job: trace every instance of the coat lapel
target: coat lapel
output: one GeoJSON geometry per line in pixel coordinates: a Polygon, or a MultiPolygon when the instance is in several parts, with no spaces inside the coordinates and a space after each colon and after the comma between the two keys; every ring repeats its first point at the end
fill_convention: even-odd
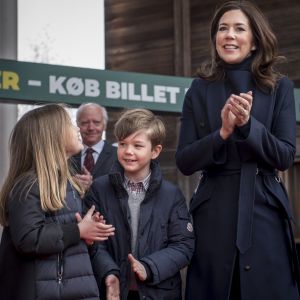
{"type": "Polygon", "coordinates": [[[152,219],[151,217],[153,212],[153,206],[154,208],[152,201],[155,199],[151,199],[151,201],[147,201],[142,203],[141,205],[140,216],[140,220],[139,231],[141,235],[144,231],[146,226],[152,219]]]}
{"type": "Polygon", "coordinates": [[[94,175],[97,171],[97,170],[101,169],[101,168],[103,164],[107,159],[110,155],[110,150],[107,143],[105,142],[104,141],[104,145],[103,149],[100,154],[97,160],[94,168],[93,173],[94,175]]]}
{"type": "Polygon", "coordinates": [[[269,129],[271,129],[272,116],[274,111],[275,101],[275,99],[274,94],[266,94],[261,91],[257,88],[254,92],[253,101],[251,112],[251,115],[256,119],[263,124],[269,129]]]}
{"type": "Polygon", "coordinates": [[[220,82],[212,82],[212,83],[208,85],[207,90],[206,104],[207,108],[207,112],[209,123],[212,132],[213,131],[214,131],[220,128],[221,128],[222,123],[221,116],[221,111],[226,101],[226,94],[225,87],[224,83],[219,81],[220,82]]]}
{"type": "Polygon", "coordinates": [[[147,191],[146,192],[145,198],[141,205],[140,214],[140,219],[139,232],[142,233],[145,229],[151,220],[153,220],[153,209],[154,207],[157,203],[157,201],[162,201],[162,200],[161,196],[157,195],[159,194],[158,190],[161,184],[161,179],[162,181],[160,168],[157,162],[153,161],[151,163],[151,177],[149,187],[147,191]]]}

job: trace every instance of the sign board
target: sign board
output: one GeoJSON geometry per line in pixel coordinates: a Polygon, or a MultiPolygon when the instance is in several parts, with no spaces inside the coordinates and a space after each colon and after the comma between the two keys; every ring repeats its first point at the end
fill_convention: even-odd
{"type": "Polygon", "coordinates": [[[296,121],[299,122],[300,122],[300,89],[294,89],[295,98],[296,112],[296,121]]]}
{"type": "Polygon", "coordinates": [[[144,74],[131,72],[124,72],[83,68],[61,66],[36,63],[32,63],[0,59],[0,99],[9,100],[17,102],[33,102],[37,103],[50,102],[65,103],[74,105],[78,105],[84,102],[96,102],[107,107],[124,107],[128,108],[141,107],[159,111],[180,112],[186,90],[189,88],[192,78],[144,74]]]}
{"type": "MultiPolygon", "coordinates": [[[[192,78],[146,74],[130,72],[125,72],[63,66],[7,60],[0,59],[0,99],[13,102],[34,103],[66,103],[72,105],[79,105],[85,102],[96,102],[107,107],[122,107],[130,108],[141,107],[158,111],[177,112],[181,112],[184,96],[192,81],[192,78]]],[[[297,122],[300,122],[300,89],[295,89],[295,96],[296,114],[297,122]]]]}

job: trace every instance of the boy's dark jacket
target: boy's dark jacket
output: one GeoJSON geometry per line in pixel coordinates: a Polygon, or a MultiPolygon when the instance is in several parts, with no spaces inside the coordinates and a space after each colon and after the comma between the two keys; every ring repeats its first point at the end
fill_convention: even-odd
{"type": "MultiPolygon", "coordinates": [[[[151,274],[151,280],[146,282],[138,281],[138,288],[141,299],[153,299],[157,300],[168,299],[181,299],[181,282],[180,269],[186,266],[190,261],[194,248],[194,237],[189,215],[184,197],[178,187],[163,179],[158,163],[153,161],[151,165],[151,177],[149,187],[140,208],[140,216],[137,241],[136,258],[146,265],[151,274]]],[[[121,300],[126,299],[129,288],[131,271],[131,267],[128,260],[128,253],[131,253],[131,240],[130,217],[128,202],[128,195],[123,186],[123,169],[117,161],[112,172],[95,180],[86,199],[87,206],[95,205],[97,211],[104,215],[107,224],[113,224],[116,228],[114,236],[109,238],[107,242],[98,244],[92,251],[92,262],[96,278],[100,289],[101,299],[105,299],[105,277],[112,273],[117,275],[120,280],[120,286],[121,300]]]]}

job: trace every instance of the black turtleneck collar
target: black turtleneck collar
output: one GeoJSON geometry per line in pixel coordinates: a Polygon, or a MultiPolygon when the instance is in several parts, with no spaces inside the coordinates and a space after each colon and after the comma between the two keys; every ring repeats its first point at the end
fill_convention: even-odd
{"type": "Polygon", "coordinates": [[[251,55],[243,60],[242,62],[234,64],[229,64],[224,62],[224,67],[225,71],[230,70],[234,70],[249,71],[251,70],[251,66],[254,56],[255,55],[251,55]]]}
{"type": "Polygon", "coordinates": [[[253,55],[250,56],[240,63],[234,64],[228,64],[224,63],[225,74],[227,90],[227,93],[232,93],[237,94],[242,93],[246,93],[251,90],[253,90],[254,85],[253,83],[251,71],[251,64],[253,60],[253,55]]]}

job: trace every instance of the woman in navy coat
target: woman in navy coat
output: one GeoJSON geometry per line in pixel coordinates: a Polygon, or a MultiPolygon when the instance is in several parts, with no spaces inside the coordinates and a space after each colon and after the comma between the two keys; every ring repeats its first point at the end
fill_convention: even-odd
{"type": "Polygon", "coordinates": [[[228,299],[257,300],[291,300],[300,299],[298,290],[299,278],[298,261],[291,226],[291,213],[286,192],[276,172],[285,170],[292,165],[295,153],[295,107],[292,82],[273,69],[280,58],[277,54],[277,41],[266,19],[256,6],[246,1],[231,1],[223,4],[216,12],[211,24],[211,32],[212,58],[210,63],[203,65],[198,78],[194,80],[186,95],[183,107],[181,122],[181,129],[176,157],[177,166],[186,176],[200,171],[200,182],[191,200],[190,209],[193,219],[196,238],[196,249],[187,273],[186,300],[218,300],[228,299]]]}

